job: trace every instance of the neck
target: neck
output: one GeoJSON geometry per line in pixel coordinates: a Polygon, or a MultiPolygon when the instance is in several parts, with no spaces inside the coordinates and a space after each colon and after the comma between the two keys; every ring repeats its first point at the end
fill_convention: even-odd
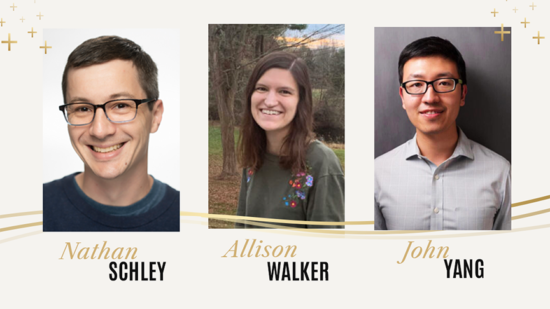
{"type": "Polygon", "coordinates": [[[151,189],[154,181],[152,177],[147,174],[147,167],[134,171],[127,171],[122,175],[114,179],[108,179],[102,178],[93,173],[89,167],[85,166],[85,171],[75,177],[78,185],[88,197],[99,203],[112,206],[128,206],[137,202],[146,196],[151,189]]]}
{"type": "Polygon", "coordinates": [[[454,126],[447,131],[432,135],[423,133],[417,130],[417,144],[422,155],[429,159],[433,163],[438,166],[450,157],[453,153],[456,147],[458,140],[458,134],[456,126],[454,126]]]}
{"type": "Polygon", "coordinates": [[[282,131],[284,130],[279,130],[281,131],[276,131],[266,132],[267,146],[267,152],[271,154],[278,155],[280,155],[281,149],[284,139],[287,135],[288,134],[288,130],[282,131]]]}

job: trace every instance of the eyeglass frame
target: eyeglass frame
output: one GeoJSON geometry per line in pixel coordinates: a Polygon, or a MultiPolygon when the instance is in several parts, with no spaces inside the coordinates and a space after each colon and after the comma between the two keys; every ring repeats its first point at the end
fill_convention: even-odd
{"type": "Polygon", "coordinates": [[[404,89],[407,94],[412,95],[421,95],[425,94],[428,90],[428,86],[432,84],[432,89],[437,93],[449,93],[455,91],[458,84],[463,85],[464,85],[462,79],[452,78],[444,77],[446,78],[440,78],[429,82],[424,80],[411,80],[401,83],[400,87],[404,89]],[[455,81],[453,90],[441,92],[436,90],[433,84],[434,84],[434,82],[445,79],[449,79],[455,81]],[[405,84],[410,82],[414,82],[416,81],[425,82],[426,84],[426,89],[424,92],[420,93],[409,93],[406,88],[405,84]]]}
{"type": "Polygon", "coordinates": [[[114,99],[116,100],[111,100],[103,104],[97,105],[88,102],[76,103],[72,103],[66,104],[59,106],[59,110],[62,112],[67,123],[72,126],[83,126],[91,124],[95,120],[95,116],[98,108],[103,109],[105,115],[108,120],[112,123],[124,123],[132,121],[136,118],[138,109],[141,104],[156,101],[159,99],[114,99]],[[110,103],[117,101],[133,101],[136,105],[136,112],[133,118],[129,120],[121,121],[114,121],[110,119],[106,111],[105,106],[110,103]],[[85,104],[90,105],[94,107],[94,112],[92,120],[88,123],[84,124],[71,124],[68,119],[68,115],[66,115],[65,111],[66,107],[71,105],[75,105],[77,104],[85,104]]]}

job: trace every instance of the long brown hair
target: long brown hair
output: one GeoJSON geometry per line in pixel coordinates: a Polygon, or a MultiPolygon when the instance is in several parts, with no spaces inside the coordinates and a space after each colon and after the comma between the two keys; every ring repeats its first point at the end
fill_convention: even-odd
{"type": "Polygon", "coordinates": [[[266,132],[254,121],[251,110],[251,97],[255,90],[257,81],[268,71],[273,68],[285,69],[291,73],[299,88],[299,100],[295,116],[291,123],[289,133],[285,138],[281,147],[279,162],[282,167],[296,173],[307,170],[306,159],[307,148],[314,136],[313,131],[313,107],[311,86],[307,66],[303,60],[292,54],[284,52],[273,52],[263,57],[256,65],[250,77],[245,91],[246,101],[239,139],[239,162],[242,167],[251,169],[255,171],[259,170],[263,164],[267,148],[266,132]]]}

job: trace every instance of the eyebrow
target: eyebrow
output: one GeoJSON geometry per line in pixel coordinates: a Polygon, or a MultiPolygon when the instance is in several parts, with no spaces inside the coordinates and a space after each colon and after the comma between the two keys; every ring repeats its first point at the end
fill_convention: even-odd
{"type": "MultiPolygon", "coordinates": [[[[126,92],[122,92],[113,94],[109,97],[109,101],[111,100],[115,100],[121,98],[131,98],[133,97],[130,93],[126,92]]],[[[86,98],[82,97],[75,97],[69,101],[69,103],[73,103],[82,102],[90,103],[90,100],[86,98]]]]}
{"type": "MultiPolygon", "coordinates": [[[[284,86],[276,88],[278,89],[293,91],[298,91],[295,88],[284,86]]],[[[256,83],[255,87],[259,87],[258,86],[269,88],[267,85],[260,83],[256,83]]]]}
{"type": "MultiPolygon", "coordinates": [[[[454,77],[452,73],[450,72],[443,72],[438,74],[437,74],[435,79],[446,77],[454,77]]],[[[408,76],[408,78],[424,78],[424,74],[414,73],[408,76]]]]}

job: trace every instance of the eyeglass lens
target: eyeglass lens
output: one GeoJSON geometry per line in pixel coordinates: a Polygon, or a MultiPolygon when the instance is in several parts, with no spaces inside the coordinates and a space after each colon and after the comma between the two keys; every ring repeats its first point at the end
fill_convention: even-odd
{"type": "MultiPolygon", "coordinates": [[[[130,100],[116,100],[105,105],[105,112],[108,119],[112,122],[124,122],[132,120],[135,118],[137,108],[135,102],[130,100]]],[[[87,103],[76,103],[67,105],[64,110],[65,116],[68,122],[73,125],[83,125],[91,123],[93,120],[96,109],[93,104],[87,103]]]]}
{"type": "MultiPolygon", "coordinates": [[[[455,80],[451,79],[439,79],[431,83],[435,91],[441,93],[454,91],[455,87],[455,80]]],[[[412,81],[404,83],[405,88],[408,93],[413,94],[421,94],[427,92],[428,83],[425,81],[412,81]]]]}

